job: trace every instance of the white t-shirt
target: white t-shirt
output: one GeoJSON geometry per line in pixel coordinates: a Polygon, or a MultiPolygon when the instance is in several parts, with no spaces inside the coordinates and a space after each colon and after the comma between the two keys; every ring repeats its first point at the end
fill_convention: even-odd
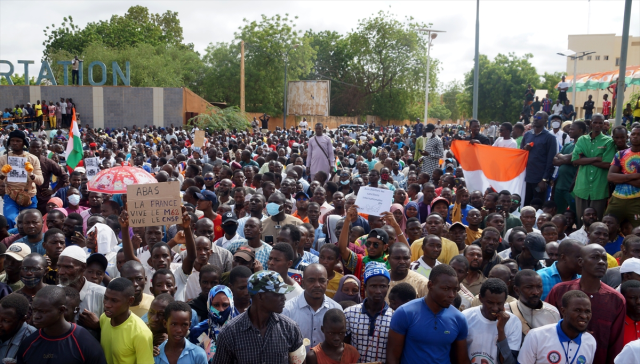
{"type": "MultiPolygon", "coordinates": [[[[592,364],[596,349],[596,341],[590,333],[586,332],[582,333],[580,337],[580,346],[573,340],[561,342],[558,335],[557,328],[560,323],[546,325],[529,331],[519,352],[518,359],[519,363],[535,364],[562,363],[569,363],[592,364]],[[569,353],[567,359],[565,354],[569,353]]],[[[638,363],[637,359],[636,361],[625,361],[619,363],[638,363]]],[[[564,340],[568,340],[568,337],[564,336],[564,340]]]]}
{"type": "MultiPolygon", "coordinates": [[[[488,361],[490,364],[499,363],[498,357],[497,340],[498,334],[497,325],[497,321],[489,321],[481,313],[481,305],[464,310],[462,313],[466,318],[468,326],[468,334],[467,339],[468,353],[472,364],[480,364],[484,361],[488,361]]],[[[522,326],[520,320],[514,315],[507,312],[510,317],[505,327],[505,334],[507,338],[509,346],[512,351],[519,351],[522,337],[522,326]]]]}
{"type": "Polygon", "coordinates": [[[293,281],[294,282],[293,287],[294,285],[294,289],[290,292],[285,294],[285,298],[287,302],[288,301],[304,293],[304,291],[301,287],[297,282],[293,281]]]}
{"type": "Polygon", "coordinates": [[[635,340],[625,345],[623,349],[620,353],[614,360],[614,364],[638,363],[640,362],[640,340],[635,340]]]}
{"type": "Polygon", "coordinates": [[[299,127],[302,131],[306,131],[308,126],[308,123],[305,121],[303,121],[299,123],[299,127]]]}
{"type": "Polygon", "coordinates": [[[569,82],[560,82],[558,85],[558,89],[561,90],[559,89],[571,87],[571,83],[569,82]]]}
{"type": "Polygon", "coordinates": [[[493,146],[496,147],[510,148],[517,149],[517,144],[516,140],[512,138],[506,139],[502,138],[504,137],[500,137],[494,142],[493,146]]]}
{"type": "Polygon", "coordinates": [[[571,143],[571,139],[568,134],[567,134],[561,129],[559,129],[557,133],[553,131],[553,128],[550,132],[555,136],[558,142],[559,148],[559,149],[563,149],[564,145],[571,143]],[[566,135],[566,137],[564,137],[564,144],[563,141],[563,136],[566,135]]]}
{"type": "Polygon", "coordinates": [[[561,114],[563,109],[563,105],[561,104],[554,104],[552,108],[552,113],[555,115],[559,115],[561,114]]]}

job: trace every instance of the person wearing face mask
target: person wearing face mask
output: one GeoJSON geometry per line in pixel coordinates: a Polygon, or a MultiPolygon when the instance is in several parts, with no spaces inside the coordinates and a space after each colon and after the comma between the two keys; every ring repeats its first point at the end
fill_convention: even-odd
{"type": "Polygon", "coordinates": [[[562,118],[558,115],[552,115],[550,119],[551,119],[552,134],[556,137],[560,150],[567,144],[571,143],[571,137],[561,129],[562,118]]]}
{"type": "Polygon", "coordinates": [[[281,192],[277,191],[270,195],[266,208],[270,217],[263,221],[262,225],[263,227],[261,238],[261,240],[266,242],[268,244],[274,244],[276,238],[282,226],[289,224],[297,226],[303,223],[301,220],[290,215],[285,214],[284,208],[285,196],[281,192]]]}
{"type": "Polygon", "coordinates": [[[79,214],[84,211],[90,209],[87,207],[80,206],[81,194],[77,188],[71,187],[67,192],[67,196],[68,206],[66,210],[68,214],[75,213],[79,214]]]}
{"type": "Polygon", "coordinates": [[[242,238],[237,232],[238,226],[238,222],[237,218],[235,214],[231,212],[227,212],[222,215],[222,223],[221,225],[224,232],[224,236],[214,242],[214,245],[227,249],[234,242],[242,238]]]}
{"type": "MultiPolygon", "coordinates": [[[[22,294],[29,302],[31,306],[35,294],[47,285],[42,281],[47,267],[47,263],[43,256],[37,253],[31,253],[24,258],[20,272],[20,279],[24,285],[21,289],[17,290],[16,293],[22,294]]],[[[27,315],[27,323],[32,324],[32,314],[30,306],[27,315]]]]}
{"type": "Polygon", "coordinates": [[[208,314],[208,318],[191,329],[189,336],[189,341],[203,348],[209,359],[215,356],[217,339],[220,332],[225,325],[239,314],[235,307],[232,291],[227,287],[223,285],[218,285],[209,290],[207,304],[208,314]]]}

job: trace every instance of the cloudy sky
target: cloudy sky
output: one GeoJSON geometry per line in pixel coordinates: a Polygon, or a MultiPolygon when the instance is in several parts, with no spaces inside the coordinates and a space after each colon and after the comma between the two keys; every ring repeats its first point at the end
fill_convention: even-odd
{"type": "MultiPolygon", "coordinates": [[[[298,29],[331,30],[345,33],[355,28],[359,19],[367,18],[380,10],[389,10],[401,19],[412,15],[416,20],[433,24],[433,29],[448,31],[435,40],[431,55],[442,62],[441,81],[462,80],[464,73],[473,68],[476,2],[472,0],[386,1],[139,1],[56,1],[0,0],[0,59],[8,60],[17,66],[17,60],[35,60],[37,65],[42,56],[43,29],[48,24],[60,24],[64,15],[72,15],[77,25],[83,26],[89,22],[109,19],[112,14],[123,15],[131,5],[144,5],[157,14],[168,10],[177,11],[183,27],[185,42],[192,42],[201,54],[209,43],[230,41],[243,19],[256,20],[263,14],[269,16],[286,13],[298,16],[298,29]]],[[[624,8],[624,0],[602,0],[540,1],[508,0],[496,1],[482,0],[480,10],[480,52],[492,58],[499,53],[534,54],[532,61],[539,72],[564,70],[566,60],[555,53],[567,49],[567,35],[572,34],[591,34],[612,33],[621,34],[624,8]],[[588,27],[589,11],[591,15],[588,27]]],[[[630,35],[640,36],[640,0],[633,0],[630,35]]],[[[30,75],[36,75],[40,67],[35,65],[30,68],[30,75]]],[[[7,71],[7,66],[2,64],[0,71],[7,71]]]]}

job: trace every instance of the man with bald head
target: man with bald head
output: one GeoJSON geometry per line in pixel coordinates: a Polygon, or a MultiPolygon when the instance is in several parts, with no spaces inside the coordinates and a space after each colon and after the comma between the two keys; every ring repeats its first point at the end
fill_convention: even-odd
{"type": "Polygon", "coordinates": [[[302,281],[302,286],[304,289],[304,293],[294,298],[287,301],[282,314],[294,320],[298,325],[303,336],[311,341],[311,345],[307,346],[307,352],[310,348],[321,344],[325,339],[324,333],[320,330],[325,313],[329,310],[334,308],[342,310],[341,306],[330,298],[325,295],[328,281],[326,269],[321,264],[315,264],[311,264],[305,269],[302,281]]]}
{"type": "MultiPolygon", "coordinates": [[[[608,243],[609,239],[609,231],[607,225],[601,222],[594,222],[589,228],[589,232],[587,245],[592,244],[597,244],[603,247],[608,243]]],[[[613,268],[618,266],[617,260],[607,253],[607,258],[608,268],[613,268]]]]}
{"type": "Polygon", "coordinates": [[[626,310],[624,297],[618,292],[600,281],[607,271],[607,254],[604,248],[598,244],[590,244],[581,248],[579,263],[582,269],[582,277],[574,280],[557,284],[550,292],[545,300],[561,311],[562,303],[561,297],[567,292],[573,290],[583,291],[590,298],[592,309],[592,317],[586,330],[592,332],[597,343],[597,347],[593,363],[600,363],[613,364],[615,358],[623,348],[624,330],[626,310]]]}
{"type": "Polygon", "coordinates": [[[134,301],[130,307],[131,312],[142,318],[148,311],[154,297],[150,294],[144,293],[146,285],[148,284],[145,270],[143,266],[139,261],[132,260],[123,264],[120,270],[121,272],[121,276],[131,281],[133,285],[135,293],[134,296],[134,301]]]}
{"type": "Polygon", "coordinates": [[[558,259],[552,265],[537,271],[542,280],[543,288],[541,299],[544,300],[554,286],[560,283],[574,280],[580,276],[582,269],[579,263],[581,255],[581,249],[583,246],[580,242],[574,239],[565,239],[558,245],[558,259]]]}
{"type": "Polygon", "coordinates": [[[22,212],[22,228],[25,234],[23,238],[16,240],[15,243],[25,243],[31,250],[31,252],[36,252],[42,255],[46,254],[46,251],[42,245],[44,237],[44,233],[42,232],[43,224],[43,220],[41,212],[36,209],[29,209],[22,212]]]}
{"type": "MultiPolygon", "coordinates": [[[[502,280],[506,284],[510,292],[513,282],[511,276],[511,272],[508,266],[502,264],[498,264],[491,269],[486,279],[492,278],[496,278],[502,280]]],[[[479,298],[479,294],[474,297],[474,298],[471,304],[471,307],[481,306],[482,304],[479,298]]],[[[515,301],[517,300],[512,296],[507,294],[505,305],[515,301]]]]}
{"type": "Polygon", "coordinates": [[[521,144],[521,149],[529,151],[526,169],[526,190],[524,206],[530,205],[530,201],[535,197],[544,198],[546,197],[548,183],[554,170],[553,159],[558,152],[558,144],[555,135],[545,129],[549,115],[543,111],[539,111],[534,116],[531,123],[532,129],[524,134],[521,144]]]}
{"type": "MultiPolygon", "coordinates": [[[[198,238],[195,241],[197,251],[198,239],[200,239],[200,245],[203,249],[205,244],[202,239],[205,238],[209,241],[210,249],[210,255],[208,258],[208,262],[219,267],[224,272],[230,271],[232,267],[231,267],[233,258],[231,253],[226,249],[211,243],[215,237],[214,230],[214,224],[209,218],[201,218],[196,224],[195,236],[198,238]]],[[[201,254],[202,252],[198,253],[196,250],[196,254],[201,254]]]]}

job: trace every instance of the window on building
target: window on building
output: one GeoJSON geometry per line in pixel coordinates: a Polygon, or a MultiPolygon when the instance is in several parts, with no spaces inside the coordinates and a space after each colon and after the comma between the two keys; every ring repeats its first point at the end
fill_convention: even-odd
{"type": "Polygon", "coordinates": [[[595,56],[595,60],[598,61],[600,60],[600,56],[595,56]]]}
{"type": "Polygon", "coordinates": [[[589,61],[592,60],[592,56],[587,56],[587,60],[589,61]]]}
{"type": "Polygon", "coordinates": [[[620,58],[618,57],[616,57],[615,65],[618,66],[619,66],[620,58]]]}
{"type": "Polygon", "coordinates": [[[580,59],[578,60],[582,61],[584,57],[582,56],[578,58],[580,59]]]}
{"type": "Polygon", "coordinates": [[[609,56],[605,56],[607,55],[603,56],[604,61],[605,60],[609,60],[609,56]]]}

